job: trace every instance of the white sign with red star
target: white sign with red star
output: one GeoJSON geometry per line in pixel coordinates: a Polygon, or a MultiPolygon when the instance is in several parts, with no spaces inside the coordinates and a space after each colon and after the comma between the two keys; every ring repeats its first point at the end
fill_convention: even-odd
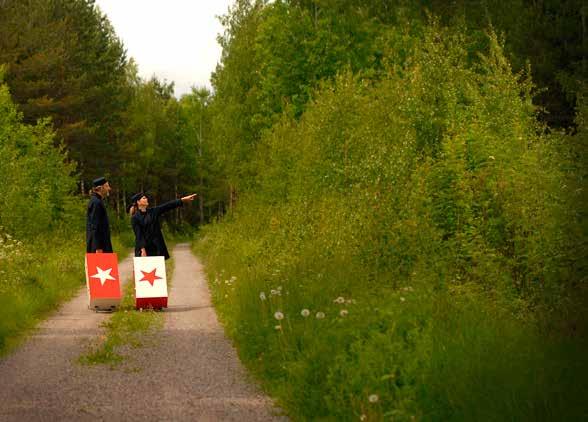
{"type": "Polygon", "coordinates": [[[134,264],[135,288],[136,309],[147,308],[152,308],[159,309],[167,307],[168,293],[165,266],[165,260],[163,256],[152,256],[148,257],[134,257],[134,264]]]}
{"type": "Polygon", "coordinates": [[[121,299],[121,288],[119,279],[117,255],[113,253],[88,253],[85,260],[87,289],[89,301],[89,308],[95,310],[113,310],[120,305],[121,299]]]}

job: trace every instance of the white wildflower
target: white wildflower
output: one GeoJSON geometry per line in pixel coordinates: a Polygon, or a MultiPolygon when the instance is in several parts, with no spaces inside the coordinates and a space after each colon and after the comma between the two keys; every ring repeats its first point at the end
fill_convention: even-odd
{"type": "Polygon", "coordinates": [[[274,314],[275,319],[280,320],[282,320],[284,318],[284,314],[282,312],[278,311],[274,314]]]}
{"type": "Polygon", "coordinates": [[[369,396],[368,399],[370,403],[375,403],[379,401],[379,396],[377,394],[373,394],[369,396]]]}
{"type": "Polygon", "coordinates": [[[304,309],[301,311],[301,315],[306,318],[307,317],[310,315],[310,311],[308,309],[304,309]]]}
{"type": "Polygon", "coordinates": [[[259,296],[260,300],[264,301],[266,300],[266,296],[264,292],[260,292],[259,296]]]}
{"type": "Polygon", "coordinates": [[[362,414],[359,419],[361,420],[359,421],[365,421],[367,418],[368,417],[364,414],[362,414]]]}
{"type": "Polygon", "coordinates": [[[342,309],[340,312],[340,316],[343,317],[347,316],[348,315],[348,311],[346,309],[342,309]]]}
{"type": "Polygon", "coordinates": [[[275,330],[282,330],[282,326],[281,325],[277,325],[273,328],[275,328],[275,330]]]}
{"type": "Polygon", "coordinates": [[[403,302],[406,300],[404,297],[400,297],[400,301],[403,302]]]}
{"type": "Polygon", "coordinates": [[[343,304],[345,303],[345,299],[342,297],[338,297],[338,298],[334,300],[334,302],[339,304],[343,304]]]}
{"type": "Polygon", "coordinates": [[[317,312],[316,314],[316,318],[319,319],[324,319],[325,317],[325,313],[323,312],[317,312]]]}

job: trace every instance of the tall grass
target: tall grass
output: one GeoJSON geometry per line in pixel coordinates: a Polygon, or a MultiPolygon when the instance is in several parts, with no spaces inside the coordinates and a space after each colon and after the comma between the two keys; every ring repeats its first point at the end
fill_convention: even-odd
{"type": "MultiPolygon", "coordinates": [[[[0,318],[0,349],[3,353],[18,339],[20,334],[33,326],[59,303],[71,297],[74,292],[78,290],[84,281],[84,246],[82,242],[72,243],[68,240],[44,236],[32,243],[17,241],[15,246],[7,249],[11,250],[0,261],[0,318]]],[[[7,238],[5,234],[4,239],[4,250],[6,251],[7,238]]]]}
{"type": "MultiPolygon", "coordinates": [[[[58,233],[45,233],[33,241],[27,240],[20,241],[9,235],[0,233],[0,250],[2,254],[0,260],[0,353],[4,354],[21,341],[26,333],[63,302],[74,296],[85,284],[85,271],[84,267],[85,251],[85,233],[72,234],[58,233]]],[[[115,249],[121,259],[127,256],[127,250],[116,236],[113,240],[115,249]]]]}
{"type": "MultiPolygon", "coordinates": [[[[300,250],[274,233],[263,232],[263,227],[271,227],[271,221],[258,221],[261,209],[251,208],[251,214],[217,225],[196,243],[196,252],[205,257],[214,301],[227,332],[236,342],[241,358],[294,420],[355,420],[359,419],[433,420],[576,420],[585,416],[586,408],[583,398],[588,393],[585,333],[575,338],[543,328],[534,315],[507,299],[493,295],[471,282],[448,286],[437,284],[435,269],[419,268],[405,278],[397,277],[385,285],[376,285],[369,275],[335,252],[325,254],[324,240],[317,235],[300,250]]],[[[309,232],[316,230],[317,226],[306,226],[309,232]]],[[[552,321],[554,327],[565,323],[552,321]]]]}
{"type": "Polygon", "coordinates": [[[237,209],[221,222],[204,229],[194,248],[205,258],[215,305],[242,358],[294,420],[581,420],[588,416],[583,398],[588,392],[586,301],[586,209],[579,197],[586,177],[582,152],[586,145],[586,125],[574,136],[545,132],[534,116],[531,79],[512,73],[496,36],[490,32],[486,48],[475,61],[462,47],[467,40],[453,32],[433,27],[414,43],[405,67],[392,69],[386,79],[372,85],[353,75],[341,75],[335,83],[320,90],[299,121],[286,116],[263,136],[256,161],[260,171],[252,190],[241,194],[237,209]]]}

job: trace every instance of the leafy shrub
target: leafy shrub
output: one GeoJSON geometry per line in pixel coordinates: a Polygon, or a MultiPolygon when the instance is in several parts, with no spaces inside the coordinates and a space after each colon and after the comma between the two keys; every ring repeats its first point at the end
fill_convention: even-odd
{"type": "Polygon", "coordinates": [[[487,47],[475,60],[464,47],[465,37],[433,24],[418,40],[407,41],[411,53],[400,73],[394,67],[381,82],[370,82],[346,72],[320,90],[298,121],[286,114],[262,137],[255,164],[261,169],[254,188],[241,197],[238,208],[222,222],[205,229],[196,248],[206,256],[214,300],[230,335],[237,341],[241,355],[294,418],[429,420],[490,420],[563,417],[573,419],[584,415],[579,394],[564,394],[573,384],[559,373],[574,366],[576,391],[586,391],[586,368],[579,357],[585,349],[585,315],[570,318],[585,300],[585,210],[577,193],[585,177],[575,142],[585,136],[582,127],[576,136],[545,132],[536,119],[529,75],[513,75],[496,35],[489,33],[487,47]],[[573,323],[573,332],[557,330],[573,323]]]}
{"type": "Polygon", "coordinates": [[[74,210],[80,204],[70,195],[75,187],[75,181],[72,175],[73,165],[65,162],[66,156],[63,150],[55,145],[54,133],[47,120],[39,121],[36,126],[22,124],[22,117],[11,100],[7,86],[0,83],[0,173],[2,177],[0,181],[0,223],[14,235],[20,237],[33,237],[48,230],[61,228],[66,218],[78,217],[82,214],[74,210]]]}

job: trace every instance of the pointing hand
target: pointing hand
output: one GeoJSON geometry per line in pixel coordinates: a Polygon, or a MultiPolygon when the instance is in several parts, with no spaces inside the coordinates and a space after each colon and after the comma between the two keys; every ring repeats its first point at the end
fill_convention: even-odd
{"type": "Polygon", "coordinates": [[[182,197],[181,199],[183,202],[187,202],[192,201],[196,198],[197,194],[196,195],[195,193],[190,195],[182,197]]]}

